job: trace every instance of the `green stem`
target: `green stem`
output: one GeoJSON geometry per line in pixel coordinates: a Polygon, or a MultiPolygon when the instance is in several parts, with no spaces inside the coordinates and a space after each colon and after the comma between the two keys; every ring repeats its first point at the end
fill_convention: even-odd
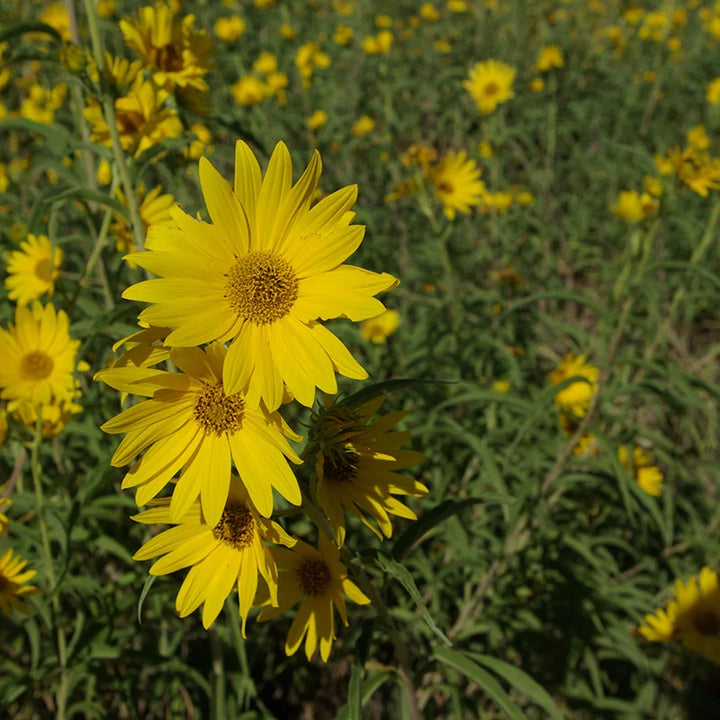
{"type": "Polygon", "coordinates": [[[53,611],[53,622],[56,626],[57,636],[58,655],[60,667],[60,683],[56,697],[56,719],[65,720],[68,693],[67,658],[66,640],[64,631],[59,623],[60,605],[56,590],[57,582],[53,562],[45,513],[44,499],[42,487],[42,472],[40,458],[40,449],[42,441],[42,421],[41,406],[36,408],[37,418],[33,441],[30,447],[30,455],[31,469],[36,499],[40,528],[43,563],[50,587],[50,595],[53,611]]]}
{"type": "Polygon", "coordinates": [[[212,666],[215,682],[214,693],[212,707],[212,718],[215,720],[225,720],[226,716],[225,707],[225,678],[222,646],[216,630],[212,627],[209,631],[212,659],[212,666]]]}

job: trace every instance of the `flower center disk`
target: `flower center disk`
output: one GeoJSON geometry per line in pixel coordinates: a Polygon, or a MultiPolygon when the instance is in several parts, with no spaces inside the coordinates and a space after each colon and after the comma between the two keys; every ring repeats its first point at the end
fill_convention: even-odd
{"type": "Polygon", "coordinates": [[[298,568],[297,572],[301,586],[306,595],[320,595],[324,593],[329,585],[331,580],[330,570],[324,562],[320,561],[307,561],[298,568]]]}
{"type": "Polygon", "coordinates": [[[716,613],[711,611],[709,611],[697,615],[693,620],[694,627],[702,636],[718,636],[720,633],[720,619],[716,613]]]}
{"type": "Polygon", "coordinates": [[[289,262],[283,258],[268,252],[258,251],[240,257],[227,274],[224,296],[233,310],[239,315],[256,324],[268,324],[276,321],[287,315],[298,297],[298,280],[289,262]]]}
{"type": "Polygon", "coordinates": [[[50,276],[51,263],[50,259],[44,258],[36,262],[34,270],[35,274],[37,278],[43,281],[48,281],[50,276]]]}
{"type": "Polygon", "coordinates": [[[31,380],[41,380],[49,377],[54,367],[54,363],[51,357],[44,353],[39,351],[34,351],[26,354],[22,359],[21,364],[21,371],[24,378],[31,380]]]}
{"type": "Polygon", "coordinates": [[[341,451],[332,453],[324,457],[323,462],[323,475],[329,482],[342,483],[351,482],[357,474],[359,457],[355,452],[344,447],[341,451]]]}
{"type": "Polygon", "coordinates": [[[241,428],[244,415],[245,403],[241,393],[236,393],[232,395],[226,395],[221,384],[205,385],[196,398],[193,412],[195,420],[207,431],[220,435],[226,432],[233,433],[241,428]]]}
{"type": "Polygon", "coordinates": [[[229,501],[226,505],[220,519],[213,530],[214,537],[237,550],[241,550],[252,542],[255,529],[255,523],[252,515],[248,508],[243,504],[229,501]]]}

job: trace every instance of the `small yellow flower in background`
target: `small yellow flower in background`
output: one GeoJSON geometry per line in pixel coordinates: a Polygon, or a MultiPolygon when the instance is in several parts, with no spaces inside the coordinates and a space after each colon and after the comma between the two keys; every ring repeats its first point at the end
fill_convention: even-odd
{"type": "Polygon", "coordinates": [[[505,191],[498,191],[494,192],[484,191],[479,200],[477,210],[482,214],[486,214],[490,212],[494,212],[502,215],[507,213],[515,199],[513,193],[505,191]]]}
{"type": "Polygon", "coordinates": [[[311,86],[312,79],[315,69],[324,69],[330,66],[331,61],[329,56],[321,50],[318,42],[307,42],[298,48],[295,59],[295,64],[303,79],[303,87],[307,89],[311,86]]]}
{"type": "Polygon", "coordinates": [[[536,77],[529,82],[528,87],[532,92],[538,93],[542,92],[545,88],[545,83],[544,79],[540,77],[536,77]]]}
{"type": "Polygon", "coordinates": [[[63,83],[58,83],[50,89],[43,88],[40,84],[35,83],[30,86],[27,96],[21,102],[19,113],[22,118],[43,124],[52,125],[54,121],[55,113],[64,104],[67,93],[67,86],[63,83]]]}
{"type": "Polygon", "coordinates": [[[539,53],[535,63],[534,68],[537,72],[547,72],[554,68],[560,68],[564,67],[564,58],[561,48],[556,44],[544,46],[539,53]]]}
{"type": "Polygon", "coordinates": [[[665,609],[659,609],[653,614],[647,614],[638,630],[645,638],[652,642],[680,642],[685,648],[702,656],[714,663],[720,665],[720,585],[718,581],[718,574],[707,567],[703,567],[698,577],[693,576],[683,583],[679,578],[675,581],[673,589],[674,599],[670,601],[665,609]]]}
{"type": "Polygon", "coordinates": [[[674,170],[673,164],[669,158],[661,154],[656,154],[653,159],[655,165],[660,175],[666,177],[673,174],[674,170]]]}
{"type": "Polygon", "coordinates": [[[687,131],[686,136],[687,142],[689,147],[695,150],[705,150],[709,148],[711,144],[710,138],[708,137],[706,129],[704,125],[699,125],[687,131]]]}
{"type": "Polygon", "coordinates": [[[418,165],[424,174],[428,172],[430,165],[436,161],[438,156],[437,150],[430,146],[418,143],[411,144],[401,155],[400,160],[404,167],[409,168],[418,165]]]}
{"type": "Polygon", "coordinates": [[[645,191],[649,194],[654,197],[661,197],[663,188],[662,185],[662,180],[654,176],[645,176],[643,180],[643,187],[645,191]]]}
{"type": "MultiPolygon", "coordinates": [[[[143,223],[145,235],[151,226],[172,223],[170,211],[175,204],[175,200],[173,194],[162,194],[162,187],[158,185],[146,194],[144,184],[140,183],[137,188],[140,216],[143,223]]],[[[135,251],[133,235],[125,217],[119,214],[115,214],[114,221],[109,230],[109,234],[115,238],[117,251],[124,253],[129,253],[135,251]]],[[[128,205],[124,194],[118,187],[117,193],[120,203],[128,205]]]]}
{"type": "Polygon", "coordinates": [[[491,388],[493,391],[505,394],[509,392],[511,385],[510,381],[502,379],[496,380],[491,384],[491,388]]]}
{"type": "Polygon", "coordinates": [[[291,549],[273,547],[272,552],[278,566],[278,607],[265,607],[257,620],[262,622],[275,618],[300,602],[300,606],[288,633],[285,648],[287,656],[292,655],[299,649],[304,637],[306,658],[310,661],[319,646],[321,660],[327,662],[335,636],[334,621],[334,609],[338,611],[344,625],[348,626],[345,596],[357,604],[367,604],[371,602],[348,577],[347,569],[340,561],[339,549],[325,536],[321,533],[317,550],[301,540],[291,549]]]}
{"type": "Polygon", "coordinates": [[[566,386],[555,395],[554,402],[559,409],[578,418],[586,416],[591,400],[597,389],[597,382],[599,375],[599,368],[586,362],[586,357],[582,355],[576,357],[573,353],[568,353],[561,363],[549,374],[549,381],[551,385],[556,386],[572,378],[577,380],[566,386]]]}
{"type": "Polygon", "coordinates": [[[27,400],[34,405],[52,403],[56,401],[73,399],[75,392],[73,374],[76,354],[80,344],[80,340],[71,340],[69,333],[69,321],[67,315],[61,310],[57,312],[51,303],[43,307],[38,301],[34,301],[31,307],[16,306],[15,324],[10,326],[8,331],[0,328],[0,356],[4,359],[0,366],[0,398],[15,401],[27,400]]]}
{"type": "Polygon", "coordinates": [[[113,17],[115,13],[115,5],[114,0],[98,0],[96,6],[96,10],[99,16],[100,17],[106,19],[113,17]]]}
{"type": "Polygon", "coordinates": [[[176,599],[176,609],[180,617],[186,617],[204,603],[202,618],[203,627],[207,629],[213,624],[223,607],[226,598],[236,585],[238,591],[239,613],[242,620],[242,634],[246,637],[246,621],[256,595],[259,575],[267,585],[271,604],[277,605],[278,574],[275,562],[266,541],[291,547],[297,543],[278,524],[259,515],[240,481],[232,476],[228,497],[219,519],[214,525],[208,524],[202,512],[200,503],[196,500],[181,518],[173,520],[170,513],[170,498],[163,498],[152,503],[154,507],[133,517],[138,522],[148,524],[164,524],[177,523],[176,527],[164,531],[143,545],[132,558],[136,560],[146,560],[163,555],[150,568],[149,573],[154,576],[165,575],[187,567],[191,568],[181,586],[176,599]]]}
{"type": "Polygon", "coordinates": [[[534,204],[535,200],[535,197],[532,192],[525,190],[517,190],[515,196],[515,201],[521,206],[528,206],[534,204]]]}
{"type": "Polygon", "coordinates": [[[512,86],[515,76],[515,69],[511,66],[500,61],[491,59],[486,61],[476,63],[469,71],[469,77],[462,84],[473,98],[480,113],[488,114],[494,111],[498,105],[514,97],[512,86]]]}
{"type": "Polygon", "coordinates": [[[616,203],[610,206],[610,210],[615,216],[624,221],[630,223],[637,222],[657,212],[659,208],[659,203],[649,193],[641,193],[633,190],[631,191],[621,191],[618,196],[616,203]]]}
{"type": "Polygon", "coordinates": [[[466,0],[447,0],[447,5],[448,9],[452,12],[459,13],[465,13],[468,9],[468,5],[466,0]]]}
{"type": "Polygon", "coordinates": [[[636,481],[641,488],[647,493],[654,496],[661,496],[664,477],[661,471],[653,462],[651,453],[636,445],[632,451],[632,459],[630,456],[627,447],[623,445],[618,448],[618,457],[620,462],[623,467],[636,481]]]}
{"type": "Polygon", "coordinates": [[[493,149],[491,143],[487,141],[481,141],[478,145],[478,152],[480,156],[486,159],[492,158],[494,155],[493,149]]]}
{"type": "MultiPolygon", "coordinates": [[[[667,154],[667,162],[680,181],[689,187],[700,196],[706,197],[711,189],[720,189],[720,158],[713,158],[706,152],[689,147],[682,150],[676,147],[667,154]]],[[[659,171],[664,174],[662,170],[658,164],[659,171]]]]}
{"type": "MultiPolygon", "coordinates": [[[[9,526],[9,520],[5,512],[12,504],[12,501],[6,497],[0,497],[0,534],[4,534],[7,530],[9,526]]],[[[5,429],[5,433],[2,437],[2,441],[4,442],[6,431],[7,433],[7,418],[4,410],[0,412],[0,418],[4,419],[5,429]]],[[[0,489],[4,490],[5,485],[0,489]]]]}
{"type": "Polygon", "coordinates": [[[383,54],[388,52],[391,48],[394,38],[392,32],[388,30],[382,30],[375,36],[369,36],[364,38],[362,42],[362,49],[367,54],[383,54]]]}
{"type": "Polygon", "coordinates": [[[497,270],[492,270],[491,277],[493,281],[500,283],[509,287],[520,287],[523,283],[523,278],[514,268],[505,268],[497,270]]]}
{"type": "Polygon", "coordinates": [[[307,118],[306,123],[307,127],[311,130],[316,130],[323,126],[327,122],[328,116],[327,112],[323,110],[315,110],[311,116],[307,118]]]}
{"type": "Polygon", "coordinates": [[[391,17],[387,15],[382,14],[375,17],[374,22],[377,28],[389,28],[393,26],[393,21],[391,17]]]}
{"type": "Polygon", "coordinates": [[[333,0],[333,9],[340,15],[345,16],[349,16],[353,14],[355,9],[354,2],[353,0],[333,0]]]}
{"type": "Polygon", "coordinates": [[[393,310],[387,310],[374,318],[364,321],[361,326],[361,334],[364,339],[375,344],[383,344],[389,336],[395,333],[400,324],[400,316],[398,312],[393,310]]]}
{"type": "MultiPolygon", "coordinates": [[[[578,457],[589,457],[598,455],[599,449],[595,434],[591,432],[586,432],[581,435],[573,449],[573,454],[578,457]]],[[[579,422],[579,418],[562,413],[558,417],[559,423],[566,437],[570,438],[574,435],[578,428],[579,422]]]]}
{"type": "Polygon", "coordinates": [[[8,291],[9,299],[14,300],[20,305],[26,305],[44,295],[52,295],[55,281],[59,276],[59,269],[63,259],[63,253],[62,248],[53,246],[49,238],[43,235],[28,234],[26,241],[20,244],[20,250],[8,253],[6,257],[6,265],[8,276],[5,280],[5,286],[8,291]]]}
{"type": "Polygon", "coordinates": [[[36,576],[37,571],[33,570],[22,571],[28,563],[13,555],[13,550],[9,549],[0,558],[0,609],[8,615],[13,608],[24,614],[29,615],[30,611],[25,603],[24,598],[37,594],[40,589],[26,583],[36,576]]]}
{"type": "Polygon", "coordinates": [[[432,22],[434,22],[440,19],[440,14],[431,2],[424,2],[421,7],[419,12],[421,17],[425,20],[432,22]]]}
{"type": "Polygon", "coordinates": [[[336,535],[336,542],[340,548],[344,543],[346,532],[344,509],[356,516],[380,538],[393,536],[389,514],[412,520],[416,519],[415,513],[399,501],[396,496],[424,497],[429,491],[422,483],[398,472],[422,463],[427,458],[421,453],[401,447],[410,441],[410,432],[391,431],[407,414],[401,411],[383,415],[370,422],[384,403],[385,396],[379,396],[357,409],[338,407],[328,409],[322,417],[317,439],[319,450],[316,457],[317,487],[317,499],[336,535]]]}
{"type": "Polygon", "coordinates": [[[435,190],[435,196],[441,200],[446,217],[452,221],[457,213],[469,214],[473,205],[477,204],[485,189],[485,185],[480,179],[481,171],[474,159],[468,159],[466,151],[462,150],[457,152],[451,152],[441,158],[439,162],[428,170],[428,179],[433,183],[435,190]]]}
{"type": "Polygon", "coordinates": [[[352,28],[341,24],[337,26],[333,36],[333,40],[337,45],[344,46],[349,45],[353,38],[354,32],[352,28]]]}
{"type": "Polygon", "coordinates": [[[215,35],[221,40],[227,42],[232,42],[238,39],[244,33],[246,25],[244,19],[237,15],[228,17],[220,18],[215,22],[214,29],[215,35]]]}
{"type": "Polygon", "coordinates": [[[195,139],[191,141],[185,152],[185,157],[196,160],[203,156],[211,153],[214,149],[211,144],[212,140],[212,136],[208,128],[201,123],[193,123],[189,129],[195,135],[195,139]]]}
{"type": "Polygon", "coordinates": [[[253,71],[257,72],[264,75],[269,75],[277,71],[278,67],[278,62],[275,55],[263,50],[253,63],[252,66],[253,71]]]}
{"type": "Polygon", "coordinates": [[[71,39],[70,32],[70,24],[67,10],[63,2],[54,2],[47,6],[39,16],[39,21],[53,27],[61,36],[64,41],[68,41],[71,39]]]}
{"type": "Polygon", "coordinates": [[[706,98],[708,103],[712,105],[720,104],[720,77],[716,77],[707,85],[706,94],[706,98]]]}
{"type": "Polygon", "coordinates": [[[373,131],[375,127],[375,121],[370,117],[366,115],[363,115],[355,121],[351,129],[351,134],[355,136],[363,136],[373,131]]]}
{"type": "Polygon", "coordinates": [[[268,84],[254,75],[247,75],[242,77],[231,86],[231,92],[236,102],[241,105],[248,106],[259,104],[272,95],[272,90],[268,84]]]}
{"type": "Polygon", "coordinates": [[[286,40],[293,40],[296,36],[296,32],[293,28],[289,23],[286,22],[281,24],[280,29],[280,33],[282,37],[286,40]]]}
{"type": "MultiPolygon", "coordinates": [[[[72,418],[83,411],[83,407],[75,401],[81,396],[78,390],[71,399],[54,400],[50,403],[39,406],[39,415],[41,422],[41,436],[46,439],[54,437],[60,434],[72,418]]],[[[11,402],[10,406],[13,410],[13,418],[25,428],[32,430],[36,429],[38,418],[38,407],[27,400],[11,402]]],[[[78,369],[88,369],[88,365],[84,364],[78,364],[78,369]]]]}
{"type": "Polygon", "coordinates": [[[254,5],[261,9],[267,9],[272,8],[275,4],[275,0],[254,0],[254,5]]]}
{"type": "Polygon", "coordinates": [[[111,183],[113,175],[111,166],[108,160],[103,157],[98,164],[97,171],[97,182],[101,185],[107,185],[111,183]]]}

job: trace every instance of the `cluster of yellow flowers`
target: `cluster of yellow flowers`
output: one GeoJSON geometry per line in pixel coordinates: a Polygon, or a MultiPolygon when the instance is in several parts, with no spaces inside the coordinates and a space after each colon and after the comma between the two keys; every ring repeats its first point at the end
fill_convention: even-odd
{"type": "Polygon", "coordinates": [[[246,106],[259,104],[274,96],[281,105],[286,103],[285,89],[288,84],[288,79],[286,74],[278,70],[278,64],[276,56],[264,50],[252,64],[252,73],[243,76],[231,86],[231,91],[235,100],[238,104],[246,106]]]}
{"type": "Polygon", "coordinates": [[[285,144],[277,144],[264,175],[248,144],[237,142],[234,188],[202,157],[198,173],[212,223],[202,222],[173,206],[170,224],[150,226],[144,252],[132,253],[127,260],[160,277],[135,284],[125,291],[124,298],[150,303],[139,315],[140,331],[122,341],[124,355],[95,378],[122,392],[144,398],[101,426],[108,433],[126,433],[112,459],[113,466],[131,465],[121,486],[136,489],[136,503],[152,507],[134,518],[141,523],[176,525],[143,545],[135,559],[159,558],[149,571],[157,576],[190,567],[175,604],[183,617],[203,604],[203,625],[209,628],[236,584],[244,630],[250,608],[261,605],[263,621],[301,603],[287,640],[286,651],[294,654],[304,638],[308,659],[319,645],[321,658],[327,660],[334,635],[334,606],[346,625],[345,596],[360,604],[371,601],[349,577],[340,555],[346,532],[344,509],[357,516],[380,537],[392,535],[390,516],[415,517],[396,495],[422,496],[428,491],[422,484],[397,472],[423,461],[422,454],[402,449],[410,435],[392,430],[404,413],[392,413],[371,421],[383,402],[382,396],[360,405],[328,403],[317,412],[307,447],[300,458],[287,440],[301,441],[277,410],[292,401],[311,408],[317,387],[327,396],[338,393],[336,374],[357,380],[368,376],[339,339],[319,321],[341,316],[358,322],[379,315],[385,308],[374,296],[397,286],[396,278],[343,263],[362,241],[365,227],[353,224],[356,186],[342,188],[312,205],[322,166],[317,151],[299,180],[292,185],[292,164],[285,144]],[[290,505],[299,505],[322,530],[317,548],[290,536],[273,518],[275,489],[290,505]],[[313,481],[299,483],[290,466],[314,460],[313,481]],[[173,372],[157,368],[165,360],[172,360],[173,372]],[[158,497],[169,483],[173,487],[172,496],[158,497]]]}

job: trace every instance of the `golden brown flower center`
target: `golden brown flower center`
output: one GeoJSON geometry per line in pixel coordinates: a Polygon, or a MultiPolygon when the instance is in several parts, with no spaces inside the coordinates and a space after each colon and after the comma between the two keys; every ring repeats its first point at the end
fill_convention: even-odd
{"type": "Polygon", "coordinates": [[[697,615],[693,619],[693,624],[698,633],[704,636],[718,636],[720,633],[720,618],[714,611],[708,611],[697,615]]]}
{"type": "Polygon", "coordinates": [[[226,395],[221,384],[211,385],[207,384],[197,395],[193,411],[195,419],[206,431],[220,435],[225,432],[232,433],[241,428],[244,415],[245,403],[242,393],[236,393],[232,395],[226,395]]]}
{"type": "Polygon", "coordinates": [[[29,380],[41,380],[49,377],[53,369],[54,365],[53,359],[45,353],[40,351],[35,351],[25,354],[21,361],[21,373],[24,379],[29,380]]]}
{"type": "Polygon", "coordinates": [[[339,452],[335,452],[325,456],[323,460],[323,475],[329,482],[344,483],[352,481],[356,476],[358,469],[359,456],[353,451],[347,448],[343,448],[339,452]]]}
{"type": "Polygon", "coordinates": [[[446,195],[451,195],[453,192],[453,186],[447,181],[442,181],[437,184],[437,189],[439,193],[446,195]]]}
{"type": "Polygon", "coordinates": [[[228,500],[219,521],[213,530],[214,537],[237,550],[241,550],[252,542],[255,530],[255,524],[252,514],[244,504],[228,500]]]}
{"type": "Polygon", "coordinates": [[[10,587],[11,583],[9,579],[2,575],[0,575],[0,596],[5,592],[8,587],[10,587]]]}
{"type": "Polygon", "coordinates": [[[485,85],[484,91],[487,96],[493,96],[498,93],[499,87],[497,83],[492,81],[485,85]]]}
{"type": "Polygon", "coordinates": [[[298,297],[298,280],[292,267],[288,261],[281,257],[268,252],[259,251],[249,253],[239,258],[227,274],[227,279],[224,295],[232,309],[239,315],[258,325],[272,323],[287,315],[298,297]]]}
{"type": "Polygon", "coordinates": [[[306,595],[322,595],[327,589],[331,580],[331,574],[327,565],[322,561],[307,560],[297,570],[298,577],[302,588],[306,595]]]}
{"type": "Polygon", "coordinates": [[[37,278],[43,281],[48,281],[50,278],[51,262],[49,258],[44,258],[37,261],[35,265],[34,271],[37,278]]]}

